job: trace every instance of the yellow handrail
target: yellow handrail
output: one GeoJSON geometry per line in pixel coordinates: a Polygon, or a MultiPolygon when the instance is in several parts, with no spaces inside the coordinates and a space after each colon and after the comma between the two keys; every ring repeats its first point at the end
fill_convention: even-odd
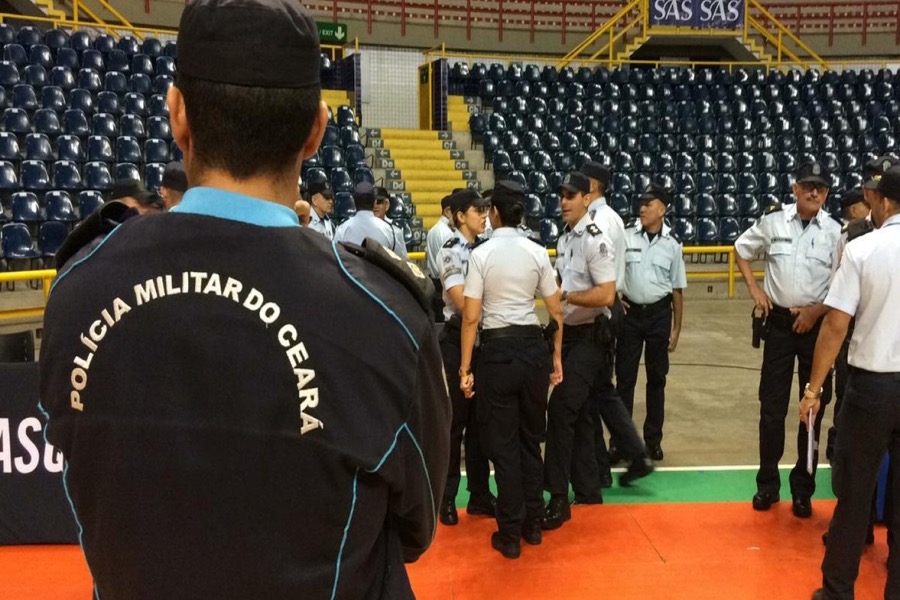
{"type": "MultiPolygon", "coordinates": [[[[643,19],[639,17],[623,27],[617,34],[611,36],[606,45],[592,55],[589,60],[595,60],[602,54],[608,51],[611,53],[616,42],[627,34],[632,29],[637,25],[643,24],[643,19]]],[[[609,34],[613,34],[611,30],[609,34]]]]}
{"type": "MultiPolygon", "coordinates": [[[[0,272],[0,285],[8,282],[41,280],[43,285],[43,295],[44,305],[46,305],[50,290],[53,280],[56,276],[56,270],[50,269],[43,269],[45,270],[0,272]]],[[[42,305],[41,307],[24,308],[5,310],[0,310],[0,320],[13,319],[18,319],[42,317],[45,309],[42,305]]]]}
{"type": "Polygon", "coordinates": [[[809,63],[801,59],[783,44],[781,38],[781,32],[777,38],[772,32],[765,29],[759,21],[748,14],[746,18],[752,27],[778,49],[777,61],[780,67],[782,63],[782,54],[787,54],[790,59],[801,66],[805,69],[809,69],[809,63]]]}
{"type": "MultiPolygon", "coordinates": [[[[757,10],[779,30],[784,35],[785,35],[801,48],[805,52],[823,69],[829,69],[828,64],[815,52],[797,36],[786,27],[777,19],[764,7],[756,0],[748,0],[748,8],[751,6],[757,10]]],[[[750,16],[745,11],[745,18],[750,16]]]]}
{"type": "Polygon", "coordinates": [[[557,63],[557,68],[561,69],[577,58],[580,54],[594,43],[602,36],[615,27],[617,22],[628,15],[635,8],[642,4],[645,0],[632,0],[611,18],[602,26],[590,34],[581,42],[577,45],[557,63]]]}
{"type": "Polygon", "coordinates": [[[133,32],[136,37],[143,39],[143,36],[135,30],[133,25],[106,0],[96,0],[102,7],[108,11],[124,25],[133,32]]]}

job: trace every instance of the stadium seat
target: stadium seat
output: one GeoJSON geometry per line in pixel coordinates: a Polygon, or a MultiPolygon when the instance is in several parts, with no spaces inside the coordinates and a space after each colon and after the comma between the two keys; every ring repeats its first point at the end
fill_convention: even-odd
{"type": "Polygon", "coordinates": [[[356,214],[356,207],[351,193],[347,192],[335,192],[334,215],[338,221],[343,221],[356,214]]]}
{"type": "Polygon", "coordinates": [[[79,215],[82,220],[100,208],[104,203],[103,195],[96,189],[89,190],[85,190],[80,192],[78,196],[79,215]]]}
{"type": "Polygon", "coordinates": [[[150,117],[154,116],[169,118],[169,110],[164,96],[157,94],[152,94],[147,104],[148,114],[150,117]]]}
{"type": "Polygon", "coordinates": [[[54,163],[53,168],[53,174],[52,187],[55,189],[70,191],[76,191],[82,189],[81,173],[78,164],[72,161],[65,160],[61,160],[54,163]]]}
{"type": "Polygon", "coordinates": [[[73,31],[70,35],[68,43],[68,46],[79,53],[83,52],[91,48],[91,38],[87,31],[81,30],[77,31],[73,31]]]}
{"type": "Polygon", "coordinates": [[[130,58],[122,51],[118,49],[116,49],[109,52],[106,56],[106,68],[111,72],[119,72],[126,76],[131,70],[130,58]]]}
{"type": "Polygon", "coordinates": [[[40,89],[48,84],[48,75],[46,69],[40,65],[27,65],[22,72],[22,82],[29,85],[36,89],[40,89]]]}
{"type": "Polygon", "coordinates": [[[133,163],[116,163],[113,174],[115,180],[120,180],[124,179],[131,180],[142,180],[140,171],[137,165],[133,163]]]}
{"type": "Polygon", "coordinates": [[[99,75],[106,72],[106,59],[102,53],[94,49],[89,49],[82,53],[80,61],[82,69],[92,69],[99,75]]]}
{"type": "Polygon", "coordinates": [[[544,218],[540,224],[540,239],[542,244],[546,247],[551,248],[555,247],[559,237],[559,225],[556,220],[544,218]]]}
{"type": "Polygon", "coordinates": [[[140,51],[141,53],[150,57],[155,58],[161,55],[163,50],[161,42],[157,38],[147,37],[141,44],[140,51]]]}
{"type": "MultiPolygon", "coordinates": [[[[56,66],[49,69],[49,76],[52,81],[53,77],[53,70],[58,67],[61,68],[68,69],[70,76],[72,72],[77,71],[80,67],[80,60],[78,55],[73,49],[65,47],[58,50],[56,56],[56,66]]],[[[74,80],[72,82],[74,85],[74,80]]]]}
{"type": "Polygon", "coordinates": [[[145,162],[140,144],[137,138],[130,136],[121,136],[117,138],[115,146],[115,161],[121,163],[133,163],[137,164],[145,162]]]}
{"type": "Polygon", "coordinates": [[[87,161],[92,161],[113,162],[115,158],[112,144],[109,137],[98,135],[92,135],[87,138],[87,161]]]}
{"type": "Polygon", "coordinates": [[[167,116],[151,116],[147,118],[146,125],[146,137],[156,138],[168,140],[172,140],[172,133],[170,124],[167,116]]]}
{"type": "MultiPolygon", "coordinates": [[[[107,191],[112,188],[113,178],[111,174],[107,162],[92,161],[84,164],[82,175],[82,179],[83,187],[87,190],[92,190],[107,191]]],[[[79,203],[81,207],[81,200],[85,192],[79,193],[79,203]]],[[[80,210],[80,214],[83,219],[86,213],[80,210]]]]}
{"type": "MultiPolygon", "coordinates": [[[[103,89],[100,75],[95,69],[82,67],[78,72],[76,76],[75,83],[78,88],[87,90],[95,94],[103,89]]],[[[54,85],[59,85],[58,83],[54,82],[54,85]]]]}
{"type": "Polygon", "coordinates": [[[46,193],[44,199],[46,206],[46,221],[57,221],[65,223],[74,222],[79,220],[78,216],[75,210],[70,196],[67,191],[59,190],[51,190],[46,193]]]}
{"type": "Polygon", "coordinates": [[[144,168],[145,181],[148,188],[158,192],[161,186],[166,165],[164,162],[159,162],[149,163],[148,161],[144,168]]]}
{"type": "Polygon", "coordinates": [[[698,217],[718,217],[718,205],[714,195],[706,193],[701,193],[696,195],[695,200],[695,212],[698,217]]]}
{"type": "Polygon", "coordinates": [[[103,90],[114,92],[121,95],[127,93],[129,90],[128,81],[125,73],[118,71],[107,71],[104,76],[103,90]]]}
{"type": "Polygon", "coordinates": [[[2,240],[2,257],[8,261],[21,260],[29,260],[37,258],[40,256],[38,252],[34,247],[34,242],[28,227],[25,223],[14,222],[5,224],[0,231],[0,240],[2,240]]]}
{"type": "Polygon", "coordinates": [[[174,84],[174,76],[170,75],[157,75],[153,80],[153,93],[158,94],[166,95],[168,91],[174,84]]]}
{"type": "Polygon", "coordinates": [[[40,133],[54,138],[60,134],[62,130],[57,113],[53,110],[41,108],[34,113],[34,129],[35,133],[40,133]]]}
{"type": "Polygon", "coordinates": [[[15,222],[34,224],[43,220],[40,206],[37,195],[30,191],[12,193],[11,202],[11,220],[15,222]]]}
{"type": "Polygon", "coordinates": [[[719,218],[718,225],[719,243],[731,245],[735,242],[742,232],[739,220],[733,216],[719,218]]]}
{"type": "Polygon", "coordinates": [[[68,234],[68,227],[66,223],[60,220],[50,220],[40,225],[38,233],[38,246],[40,250],[40,256],[45,259],[53,259],[65,240],[68,234]]]}
{"type": "Polygon", "coordinates": [[[716,219],[711,218],[701,217],[697,221],[697,243],[701,245],[715,245],[720,243],[720,236],[716,219]]]}
{"type": "Polygon", "coordinates": [[[686,217],[675,219],[673,228],[676,234],[685,246],[695,245],[697,242],[697,233],[693,218],[686,217]]]}
{"type": "Polygon", "coordinates": [[[138,93],[146,96],[151,95],[154,93],[152,78],[149,75],[142,73],[136,73],[129,76],[127,81],[127,85],[129,92],[138,93]]]}
{"type": "Polygon", "coordinates": [[[39,160],[25,160],[21,162],[20,173],[20,181],[23,189],[29,191],[42,192],[50,188],[50,178],[44,162],[39,160]]]}
{"type": "Polygon", "coordinates": [[[62,89],[56,86],[46,86],[41,91],[41,107],[52,110],[58,113],[62,113],[67,107],[66,99],[62,89]]]}
{"type": "Polygon", "coordinates": [[[66,30],[60,29],[48,29],[43,36],[43,43],[56,52],[67,47],[69,40],[69,34],[66,30]]]}
{"type": "Polygon", "coordinates": [[[96,96],[96,109],[98,113],[105,113],[110,115],[117,116],[121,113],[120,103],[118,94],[108,91],[101,91],[96,96]]]}
{"type": "Polygon", "coordinates": [[[0,132],[0,160],[5,161],[18,162],[21,157],[18,138],[14,133],[8,132],[0,132]]]}
{"type": "Polygon", "coordinates": [[[123,35],[118,41],[116,45],[117,50],[124,52],[127,56],[131,56],[139,52],[141,47],[137,39],[131,35],[123,35]]]}

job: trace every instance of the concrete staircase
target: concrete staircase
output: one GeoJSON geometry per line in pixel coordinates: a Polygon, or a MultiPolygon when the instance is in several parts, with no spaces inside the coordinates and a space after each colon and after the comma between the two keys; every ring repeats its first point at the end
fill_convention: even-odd
{"type": "Polygon", "coordinates": [[[457,188],[466,187],[485,189],[493,185],[492,173],[483,170],[483,152],[470,150],[471,136],[466,132],[454,133],[443,131],[363,128],[361,133],[373,165],[373,173],[377,182],[381,181],[388,190],[413,206],[415,220],[421,219],[421,225],[426,232],[441,216],[440,200],[457,188]]]}
{"type": "Polygon", "coordinates": [[[456,132],[469,132],[469,117],[472,112],[477,109],[477,99],[454,95],[448,96],[448,126],[451,131],[456,132]]]}

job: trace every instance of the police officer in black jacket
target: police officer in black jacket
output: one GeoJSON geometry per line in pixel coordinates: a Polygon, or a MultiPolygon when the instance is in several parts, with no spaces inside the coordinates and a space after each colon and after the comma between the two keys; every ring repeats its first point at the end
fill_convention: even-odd
{"type": "Polygon", "coordinates": [[[429,314],[428,279],[374,245],[347,249],[300,225],[292,209],[302,159],[315,153],[328,118],[319,90],[319,47],[315,24],[301,4],[284,0],[195,0],[184,9],[179,32],[179,77],[168,97],[174,138],[184,152],[190,190],[171,213],[133,217],[121,224],[97,219],[102,240],[74,253],[59,273],[47,306],[41,361],[41,399],[50,419],[45,434],[66,458],[65,479],[98,598],[412,598],[403,562],[416,560],[432,542],[447,463],[450,414],[438,348],[429,314]]]}

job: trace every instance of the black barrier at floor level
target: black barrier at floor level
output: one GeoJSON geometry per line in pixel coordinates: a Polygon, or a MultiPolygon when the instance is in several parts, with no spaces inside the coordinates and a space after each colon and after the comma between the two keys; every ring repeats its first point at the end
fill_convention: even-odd
{"type": "Polygon", "coordinates": [[[76,524],[65,494],[62,478],[63,462],[61,453],[45,443],[43,432],[46,421],[38,408],[38,364],[33,362],[17,364],[0,363],[0,471],[0,545],[78,543],[76,524]]]}

